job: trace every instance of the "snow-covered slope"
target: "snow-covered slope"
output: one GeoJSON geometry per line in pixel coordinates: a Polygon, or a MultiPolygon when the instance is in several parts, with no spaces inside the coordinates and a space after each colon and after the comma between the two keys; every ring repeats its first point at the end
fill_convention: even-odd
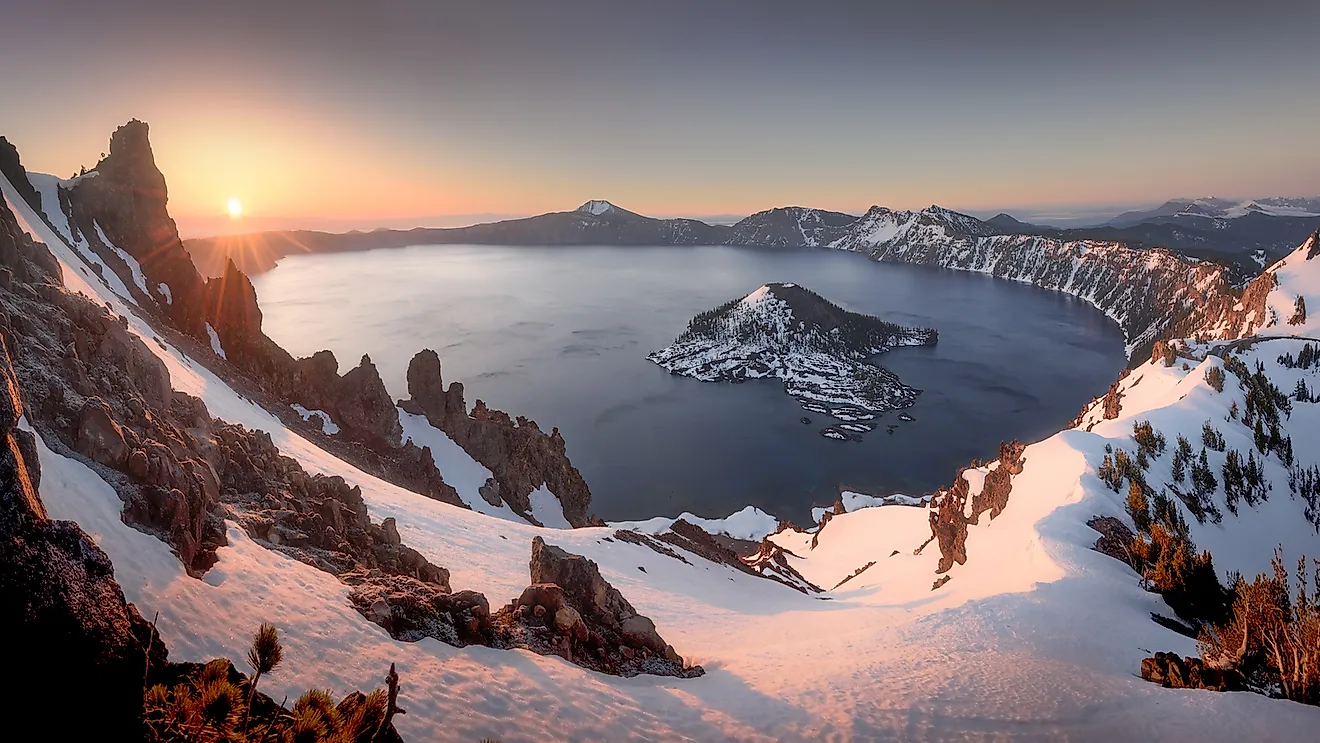
{"type": "Polygon", "coordinates": [[[1260,332],[1266,335],[1306,335],[1313,338],[1320,338],[1320,232],[1316,232],[1295,251],[1268,268],[1266,273],[1273,275],[1276,285],[1267,296],[1266,301],[1269,316],[1260,332]]]}
{"type": "MultiPolygon", "coordinates": [[[[57,237],[1,182],[9,208],[61,259],[68,287],[110,304],[167,364],[174,387],[202,397],[216,417],[268,431],[279,448],[312,472],[334,473],[361,487],[373,519],[395,517],[404,541],[452,572],[453,586],[481,590],[497,602],[526,586],[529,543],[534,534],[599,562],[603,574],[683,652],[708,670],[702,679],[606,677],[554,658],[481,647],[456,648],[432,641],[397,643],[351,608],[339,580],[255,544],[235,525],[204,581],[190,578],[165,543],[122,524],[118,495],[87,466],[41,446],[41,493],[53,517],[77,520],[110,556],[125,594],[148,616],[160,613],[159,629],[176,660],[242,659],[251,629],[264,620],[281,627],[286,662],[262,682],[273,697],[321,686],[336,694],[376,685],[389,663],[397,663],[404,682],[400,728],[407,741],[475,740],[488,735],[511,740],[963,740],[967,739],[1304,740],[1320,725],[1320,710],[1252,695],[1165,690],[1135,677],[1138,661],[1156,648],[1192,653],[1193,642],[1150,621],[1149,612],[1169,612],[1158,597],[1142,590],[1128,566],[1089,549],[1096,536],[1084,523],[1095,514],[1125,518],[1120,501],[1095,475],[1106,445],[1130,446],[1132,420],[1148,419],[1168,435],[1224,417],[1237,392],[1213,393],[1204,382],[1200,361],[1186,369],[1145,364],[1126,379],[1121,417],[1061,433],[1028,448],[1007,509],[996,519],[970,529],[967,564],[954,567],[950,583],[932,592],[936,552],[912,553],[929,535],[926,509],[901,506],[864,508],[834,517],[817,535],[786,531],[776,537],[801,573],[831,591],[819,599],[688,554],[686,563],[639,545],[609,538],[611,529],[546,530],[439,503],[366,475],[291,431],[172,345],[158,342],[130,303],[93,277],[82,257],[57,237]]],[[[1215,549],[1219,570],[1256,570],[1278,540],[1290,552],[1320,553],[1314,532],[1284,526],[1300,507],[1277,482],[1269,503],[1218,524],[1195,525],[1198,544],[1215,549]]],[[[1315,462],[1315,413],[1299,404],[1288,422],[1301,460],[1315,462]]],[[[1243,363],[1270,362],[1281,339],[1246,350],[1243,363]]]]}
{"type": "Polygon", "coordinates": [[[649,534],[659,534],[670,528],[677,520],[681,519],[700,527],[708,533],[722,535],[741,540],[758,542],[776,532],[780,523],[776,517],[750,505],[724,518],[705,518],[686,512],[674,518],[658,517],[640,521],[611,523],[611,527],[633,530],[649,534]]]}

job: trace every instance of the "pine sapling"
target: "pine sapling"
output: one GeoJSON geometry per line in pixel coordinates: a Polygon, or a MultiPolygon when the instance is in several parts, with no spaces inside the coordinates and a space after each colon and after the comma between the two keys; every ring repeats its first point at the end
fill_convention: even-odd
{"type": "Polygon", "coordinates": [[[267,623],[262,623],[254,636],[253,642],[248,652],[247,658],[255,673],[250,685],[244,721],[244,730],[246,731],[258,683],[262,675],[273,670],[282,661],[282,648],[279,641],[278,632],[275,626],[267,623]]]}

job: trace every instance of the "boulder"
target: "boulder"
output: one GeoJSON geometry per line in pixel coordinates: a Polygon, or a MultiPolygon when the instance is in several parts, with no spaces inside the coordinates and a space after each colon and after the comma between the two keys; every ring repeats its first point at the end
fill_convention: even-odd
{"type": "Polygon", "coordinates": [[[486,644],[490,625],[490,606],[484,595],[473,591],[450,593],[447,586],[424,582],[407,576],[391,575],[376,569],[357,568],[340,576],[341,580],[353,587],[349,597],[351,603],[364,617],[382,627],[395,639],[412,642],[429,636],[454,645],[486,644]]]}
{"type": "Polygon", "coordinates": [[[552,583],[533,583],[523,590],[522,594],[515,600],[515,605],[519,607],[544,607],[547,612],[554,613],[566,605],[565,593],[561,587],[552,583]]]}
{"type": "Polygon", "coordinates": [[[561,633],[568,634],[583,623],[580,615],[572,606],[563,606],[554,614],[554,622],[556,627],[561,633]]]}
{"type": "Polygon", "coordinates": [[[527,648],[541,654],[560,656],[578,665],[605,673],[628,676],[644,673],[682,677],[694,677],[705,673],[699,666],[688,667],[674,649],[665,642],[650,619],[637,613],[616,589],[603,579],[595,563],[582,556],[569,553],[536,537],[529,571],[533,582],[512,602],[491,617],[494,640],[502,645],[527,648]]]}
{"type": "Polygon", "coordinates": [[[1094,517],[1086,524],[1101,535],[1094,544],[1093,549],[1128,564],[1130,560],[1129,549],[1136,536],[1128,526],[1120,519],[1113,517],[1094,517]]]}
{"type": "Polygon", "coordinates": [[[108,405],[98,398],[90,398],[85,403],[79,417],[76,445],[79,452],[99,463],[116,468],[122,466],[128,454],[123,433],[119,425],[112,417],[108,405]]]}
{"type": "Polygon", "coordinates": [[[1220,691],[1240,690],[1246,687],[1240,673],[1232,669],[1221,669],[1207,665],[1202,659],[1195,657],[1184,658],[1174,653],[1157,652],[1152,656],[1142,660],[1140,672],[1143,679],[1170,688],[1187,688],[1220,691]]]}
{"type": "Polygon", "coordinates": [[[571,554],[556,546],[546,544],[542,538],[538,536],[533,539],[530,566],[531,579],[533,583],[552,583],[561,587],[571,603],[586,612],[617,622],[637,614],[635,610],[620,593],[601,577],[597,565],[592,561],[580,555],[571,554]]]}

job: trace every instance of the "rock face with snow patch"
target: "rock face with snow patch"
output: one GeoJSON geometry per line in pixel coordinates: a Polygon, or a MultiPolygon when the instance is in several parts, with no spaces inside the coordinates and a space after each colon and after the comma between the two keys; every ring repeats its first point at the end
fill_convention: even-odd
{"type": "Polygon", "coordinates": [[[849,214],[802,207],[783,207],[763,211],[749,216],[733,225],[723,240],[729,244],[771,247],[799,247],[828,245],[844,236],[848,226],[857,221],[857,217],[849,214]]]}
{"type": "Polygon", "coordinates": [[[910,407],[919,391],[900,383],[895,375],[865,361],[896,346],[927,345],[936,343],[937,331],[904,327],[842,309],[797,284],[772,284],[764,285],[750,294],[695,317],[674,344],[648,355],[648,359],[674,373],[706,381],[741,381],[760,378],[779,378],[786,392],[818,412],[828,413],[845,421],[867,419],[880,411],[910,407]]]}
{"type": "Polygon", "coordinates": [[[229,518],[237,519],[255,539],[298,560],[339,576],[357,569],[377,570],[387,575],[408,577],[449,590],[449,571],[433,564],[415,550],[403,544],[392,518],[375,525],[371,522],[359,487],[348,485],[342,478],[308,474],[294,459],[281,455],[266,433],[216,421],[209,428],[214,447],[220,499],[226,504],[229,518]]]}
{"type": "Polygon", "coordinates": [[[247,276],[230,260],[219,277],[203,280],[185,250],[167,208],[168,194],[164,176],[156,166],[145,123],[134,120],[114,131],[109,153],[88,176],[67,187],[56,188],[60,203],[43,205],[63,212],[76,239],[82,239],[120,276],[138,304],[149,313],[161,313],[176,329],[214,348],[232,366],[248,375],[259,388],[284,400],[327,411],[344,426],[346,435],[372,447],[398,447],[401,432],[392,402],[369,360],[340,378],[333,356],[327,351],[308,359],[295,359],[261,332],[262,317],[255,290],[247,276]],[[169,286],[168,302],[164,293],[143,288],[169,286]]]}
{"type": "Polygon", "coordinates": [[[980,515],[988,512],[990,521],[999,516],[1007,505],[1012,488],[1012,477],[1022,472],[1025,462],[1023,456],[1026,446],[1016,441],[1001,444],[998,458],[982,468],[970,467],[960,472],[953,486],[947,490],[936,493],[930,502],[931,539],[937,541],[941,555],[936,573],[946,573],[955,564],[965,564],[968,558],[966,547],[968,526],[978,524],[980,515]]]}
{"type": "Polygon", "coordinates": [[[0,339],[0,630],[8,640],[7,660],[23,671],[21,682],[9,684],[5,696],[6,707],[58,727],[59,735],[78,740],[136,740],[141,736],[143,682],[151,632],[134,607],[126,603],[108,557],[75,522],[49,520],[37,490],[39,468],[33,435],[17,427],[24,412],[17,379],[4,344],[0,339]],[[69,715],[70,699],[77,700],[77,714],[69,715]]]}
{"type": "Polygon", "coordinates": [[[48,278],[58,281],[60,277],[60,267],[52,255],[38,243],[34,242],[18,225],[17,221],[5,202],[0,199],[0,269],[3,273],[0,277],[0,287],[6,290],[13,289],[13,282],[29,283],[48,278]]]}
{"type": "MultiPolygon", "coordinates": [[[[65,211],[71,229],[83,235],[94,248],[99,248],[110,266],[121,260],[100,241],[100,234],[137,261],[150,286],[163,283],[169,286],[175,301],[161,308],[176,326],[194,337],[202,337],[209,307],[202,299],[206,286],[190,260],[166,207],[168,197],[165,178],[156,166],[148,138],[148,128],[145,123],[134,120],[118,128],[111,137],[109,154],[94,168],[95,177],[82,178],[69,190],[59,190],[61,204],[44,204],[47,212],[56,209],[65,211]]],[[[134,282],[124,282],[133,291],[134,282]]]]}
{"type": "Polygon", "coordinates": [[[493,619],[497,633],[503,641],[544,654],[555,654],[579,665],[602,672],[626,676],[649,674],[689,678],[704,675],[701,666],[686,666],[681,656],[661,637],[650,619],[638,613],[621,593],[600,575],[598,566],[591,560],[545,543],[540,536],[533,538],[530,566],[531,583],[518,598],[498,612],[493,619]]]}
{"type": "Polygon", "coordinates": [[[0,293],[0,321],[6,334],[15,342],[16,375],[30,403],[29,420],[53,446],[65,446],[88,459],[125,499],[125,520],[161,536],[174,548],[187,568],[201,572],[211,565],[214,548],[225,541],[219,519],[212,509],[217,505],[215,475],[204,451],[204,439],[196,438],[190,397],[171,391],[169,375],[163,363],[107,309],[80,295],[67,292],[50,277],[39,283],[22,285],[22,290],[0,293]]]}
{"type": "Polygon", "coordinates": [[[531,493],[544,486],[558,498],[568,524],[582,527],[589,522],[587,511],[591,497],[587,484],[568,458],[564,440],[557,427],[546,435],[535,422],[520,416],[515,419],[502,411],[490,409],[479,399],[471,412],[467,411],[462,383],[451,383],[446,392],[442,380],[440,359],[434,351],[427,349],[416,354],[410,362],[407,376],[410,400],[399,403],[408,412],[425,415],[431,425],[442,431],[493,474],[493,481],[482,494],[489,500],[500,499],[524,517],[532,517],[531,493]]]}
{"type": "Polygon", "coordinates": [[[23,167],[16,147],[4,137],[0,135],[0,174],[7,178],[17,191],[23,200],[35,210],[40,211],[42,206],[40,195],[31,184],[23,167]]]}

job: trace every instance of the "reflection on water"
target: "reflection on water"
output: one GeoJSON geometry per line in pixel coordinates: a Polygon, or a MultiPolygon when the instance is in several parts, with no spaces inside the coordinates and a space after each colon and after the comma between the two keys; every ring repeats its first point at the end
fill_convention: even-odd
{"type": "Polygon", "coordinates": [[[469,405],[479,398],[494,407],[562,429],[571,458],[593,489],[593,511],[606,519],[634,519],[689,510],[707,516],[724,515],[750,503],[781,516],[806,522],[812,505],[833,502],[839,490],[926,492],[949,483],[958,465],[995,455],[1000,439],[1040,439],[1065,425],[1089,398],[1104,391],[1123,365],[1121,333],[1102,314],[1078,300],[1023,285],[958,272],[876,263],[857,255],[823,250],[766,250],[726,247],[545,247],[421,246],[406,249],[288,257],[275,270],[255,278],[268,334],[296,356],[330,347],[346,369],[368,352],[395,397],[406,397],[406,365],[416,351],[427,346],[440,352],[445,380],[464,382],[469,405]],[[769,380],[719,385],[670,375],[644,358],[678,336],[692,316],[772,281],[800,283],[845,308],[940,331],[938,346],[896,349],[877,360],[923,392],[906,423],[887,412],[862,443],[829,441],[816,433],[829,421],[806,412],[769,380]]]}

